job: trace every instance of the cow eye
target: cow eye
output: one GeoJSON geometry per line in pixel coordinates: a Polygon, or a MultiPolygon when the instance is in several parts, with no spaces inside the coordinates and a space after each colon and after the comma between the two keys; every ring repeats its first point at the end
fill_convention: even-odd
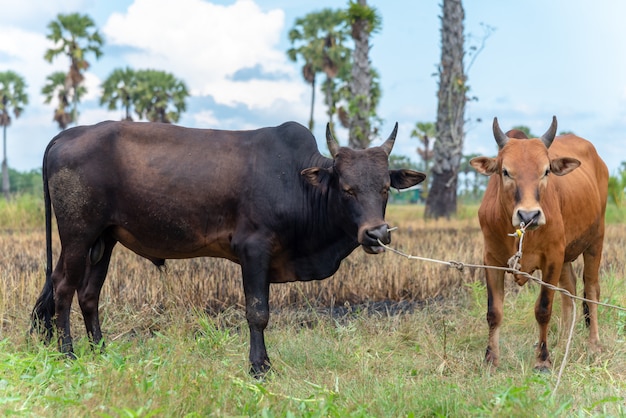
{"type": "Polygon", "coordinates": [[[502,172],[502,174],[503,176],[508,178],[509,177],[510,177],[509,173],[507,169],[503,169],[502,172]]]}
{"type": "Polygon", "coordinates": [[[356,196],[355,190],[346,188],[346,189],[343,190],[345,194],[352,197],[356,196]]]}
{"type": "Polygon", "coordinates": [[[550,173],[550,169],[546,169],[544,175],[544,176],[548,176],[550,173]]]}

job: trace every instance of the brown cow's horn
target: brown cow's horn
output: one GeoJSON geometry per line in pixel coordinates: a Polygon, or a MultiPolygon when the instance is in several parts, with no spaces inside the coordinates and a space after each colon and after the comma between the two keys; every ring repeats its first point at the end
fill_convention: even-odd
{"type": "Polygon", "coordinates": [[[494,137],[499,148],[500,149],[501,149],[505,146],[509,139],[499,126],[498,122],[497,117],[494,117],[493,126],[493,131],[494,137]]]}
{"type": "Polygon", "coordinates": [[[540,138],[547,148],[549,148],[553,141],[555,137],[557,129],[557,121],[556,116],[553,116],[552,122],[549,128],[540,138]]]}
{"type": "Polygon", "coordinates": [[[398,123],[396,122],[393,130],[389,137],[381,146],[381,147],[385,152],[388,156],[389,156],[393,148],[398,128],[398,123]]]}
{"type": "Polygon", "coordinates": [[[329,122],[327,125],[326,132],[327,145],[331,155],[334,159],[339,149],[339,145],[338,143],[333,136],[331,130],[329,122]]]}

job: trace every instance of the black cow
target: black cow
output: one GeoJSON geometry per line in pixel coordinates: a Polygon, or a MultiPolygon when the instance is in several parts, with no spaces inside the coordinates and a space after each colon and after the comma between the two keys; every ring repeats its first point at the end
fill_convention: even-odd
{"type": "Polygon", "coordinates": [[[340,148],[327,128],[327,143],[333,159],[322,156],[310,131],[296,123],[248,131],[190,129],[166,124],[107,121],[91,126],[76,127],[60,133],[48,144],[43,161],[43,172],[46,213],[47,267],[45,286],[33,310],[33,326],[51,338],[55,313],[60,350],[73,357],[69,318],[72,297],[76,291],[88,334],[96,345],[102,338],[98,315],[98,302],[113,248],[117,242],[160,266],[165,260],[209,256],[226,258],[241,265],[249,328],[251,373],[259,377],[268,371],[270,364],[264,341],[264,333],[269,317],[269,283],[325,279],[336,272],[342,260],[360,245],[368,254],[384,251],[377,240],[388,244],[390,237],[384,215],[390,187],[405,189],[423,181],[425,174],[411,170],[388,170],[388,160],[397,132],[397,123],[391,135],[382,145],[363,150],[340,148]],[[62,248],[58,263],[52,273],[51,236],[51,204],[54,209],[62,248]]]}

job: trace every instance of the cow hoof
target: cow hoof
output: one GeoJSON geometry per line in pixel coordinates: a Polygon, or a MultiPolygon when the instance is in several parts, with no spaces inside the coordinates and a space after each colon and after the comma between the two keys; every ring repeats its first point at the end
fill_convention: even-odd
{"type": "Polygon", "coordinates": [[[551,372],[551,368],[546,366],[535,366],[534,369],[535,372],[543,374],[546,374],[551,372]]]}
{"type": "Polygon", "coordinates": [[[485,355],[484,362],[487,365],[492,366],[495,368],[497,368],[499,364],[499,361],[498,357],[490,347],[487,347],[485,355]]]}
{"type": "Polygon", "coordinates": [[[256,365],[252,365],[249,372],[252,377],[260,381],[264,381],[269,372],[272,370],[271,365],[268,363],[264,363],[260,366],[256,365]]]}
{"type": "Polygon", "coordinates": [[[534,369],[536,372],[541,373],[550,373],[552,368],[552,364],[550,360],[548,358],[547,360],[539,361],[535,364],[534,369]]]}
{"type": "Polygon", "coordinates": [[[603,350],[601,344],[597,343],[591,343],[587,346],[589,347],[589,352],[593,355],[601,354],[603,350]]]}

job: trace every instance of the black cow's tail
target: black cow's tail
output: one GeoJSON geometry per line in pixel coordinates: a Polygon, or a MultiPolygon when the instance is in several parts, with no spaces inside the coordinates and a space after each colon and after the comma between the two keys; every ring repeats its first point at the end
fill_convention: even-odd
{"type": "Polygon", "coordinates": [[[36,302],[31,315],[31,333],[36,332],[44,334],[46,341],[51,341],[53,330],[53,319],[55,315],[55,308],[52,278],[52,216],[51,201],[48,182],[47,163],[48,152],[54,141],[47,146],[44,154],[42,172],[44,198],[45,212],[46,255],[46,277],[44,286],[36,302]]]}

